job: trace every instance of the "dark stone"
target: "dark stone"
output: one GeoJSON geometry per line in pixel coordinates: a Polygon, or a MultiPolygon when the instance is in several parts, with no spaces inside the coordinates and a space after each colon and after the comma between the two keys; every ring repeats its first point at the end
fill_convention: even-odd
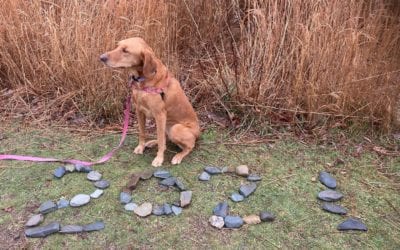
{"type": "Polygon", "coordinates": [[[57,168],[54,171],[54,176],[57,178],[62,178],[66,172],[66,170],[64,166],[61,166],[57,168]]]}
{"type": "Polygon", "coordinates": [[[198,179],[201,181],[209,181],[211,177],[207,172],[203,172],[199,175],[198,179]]]}
{"type": "Polygon", "coordinates": [[[368,230],[366,225],[359,220],[352,218],[350,218],[345,221],[339,224],[337,228],[338,230],[342,231],[351,230],[366,231],[368,230]]]}
{"type": "Polygon", "coordinates": [[[60,199],[57,203],[57,205],[58,209],[65,208],[69,206],[69,201],[65,199],[60,199]]]}
{"type": "Polygon", "coordinates": [[[261,211],[259,215],[261,220],[261,221],[266,222],[270,222],[274,221],[276,217],[275,216],[275,215],[271,213],[266,211],[262,211],[262,213],[261,211]]]}
{"type": "Polygon", "coordinates": [[[53,222],[45,226],[30,228],[25,230],[25,235],[28,237],[36,238],[45,237],[49,235],[54,233],[59,232],[60,228],[60,224],[57,222],[53,222]]]}
{"type": "Polygon", "coordinates": [[[240,228],[243,224],[244,223],[243,219],[239,216],[229,216],[229,215],[224,218],[225,227],[230,228],[240,228]]]}
{"type": "Polygon", "coordinates": [[[253,181],[253,182],[257,181],[261,181],[262,179],[262,177],[256,174],[250,174],[247,178],[248,181],[253,181]]]}
{"type": "Polygon", "coordinates": [[[222,169],[217,167],[212,166],[208,166],[204,168],[204,172],[205,171],[209,174],[211,175],[220,174],[222,173],[222,169]]]}
{"type": "Polygon", "coordinates": [[[335,179],[328,173],[324,171],[321,171],[319,175],[319,181],[324,185],[329,188],[334,189],[336,188],[337,184],[335,179]]]}
{"type": "Polygon", "coordinates": [[[218,203],[216,207],[213,210],[213,214],[220,217],[226,217],[228,215],[229,211],[229,207],[227,202],[225,201],[223,202],[218,203]]]}
{"type": "Polygon", "coordinates": [[[175,181],[175,184],[177,188],[181,191],[183,191],[187,190],[185,186],[181,180],[177,178],[175,181]]]}
{"type": "Polygon", "coordinates": [[[46,214],[54,211],[58,208],[56,204],[50,200],[48,201],[47,201],[41,204],[41,206],[39,208],[39,212],[42,214],[46,214]]]}
{"type": "Polygon", "coordinates": [[[230,198],[231,198],[232,201],[236,202],[240,202],[244,200],[244,196],[240,195],[242,194],[237,193],[233,193],[230,198]]]}
{"type": "Polygon", "coordinates": [[[68,234],[79,233],[83,232],[83,227],[79,225],[65,225],[67,226],[62,226],[60,232],[61,233],[68,234]]]}
{"type": "Polygon", "coordinates": [[[245,197],[248,197],[250,195],[256,190],[257,186],[255,183],[247,183],[249,184],[245,184],[240,187],[239,192],[239,193],[245,197]]]}
{"type": "Polygon", "coordinates": [[[324,201],[337,201],[343,198],[343,195],[340,193],[336,191],[332,190],[324,190],[326,191],[322,191],[318,194],[318,198],[324,201]]]}
{"type": "Polygon", "coordinates": [[[153,173],[154,177],[161,178],[161,179],[165,179],[171,177],[171,174],[169,173],[170,172],[165,170],[159,169],[157,170],[153,173]]]}
{"type": "Polygon", "coordinates": [[[105,228],[105,226],[104,222],[100,221],[96,221],[96,222],[89,224],[83,226],[83,230],[84,232],[97,231],[101,230],[105,228]]]}
{"type": "Polygon", "coordinates": [[[110,184],[109,181],[105,180],[102,180],[94,182],[94,186],[100,189],[104,189],[108,188],[110,184]]]}
{"type": "Polygon", "coordinates": [[[173,206],[172,207],[172,212],[176,215],[177,215],[181,214],[183,209],[181,207],[173,206]]]}
{"type": "Polygon", "coordinates": [[[141,177],[141,175],[137,174],[132,174],[129,179],[129,181],[126,187],[130,190],[132,191],[132,190],[136,189],[138,183],[141,177]]]}
{"type": "Polygon", "coordinates": [[[129,193],[123,192],[121,192],[120,195],[120,200],[121,204],[128,204],[130,201],[131,203],[132,197],[129,193]]]}
{"type": "Polygon", "coordinates": [[[347,210],[343,207],[339,205],[334,204],[325,202],[325,203],[322,204],[321,208],[326,211],[336,214],[344,215],[347,214],[347,210]]]}
{"type": "Polygon", "coordinates": [[[153,205],[152,214],[153,214],[157,216],[160,216],[165,214],[164,209],[164,207],[162,206],[155,205],[154,207],[153,205]]]}
{"type": "Polygon", "coordinates": [[[90,166],[86,166],[82,164],[76,164],[75,167],[76,171],[79,172],[88,173],[92,171],[92,168],[90,166]]]}
{"type": "Polygon", "coordinates": [[[165,203],[163,206],[163,210],[165,215],[169,215],[173,213],[171,212],[173,212],[170,204],[165,203]]]}
{"type": "Polygon", "coordinates": [[[170,177],[166,178],[159,182],[161,183],[159,184],[170,187],[175,185],[176,179],[175,177],[170,177]]]}

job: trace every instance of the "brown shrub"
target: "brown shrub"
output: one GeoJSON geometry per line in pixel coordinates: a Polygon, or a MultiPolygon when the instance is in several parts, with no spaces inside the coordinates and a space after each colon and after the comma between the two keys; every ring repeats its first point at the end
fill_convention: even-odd
{"type": "Polygon", "coordinates": [[[143,36],[168,66],[178,77],[197,108],[227,112],[231,118],[242,124],[262,123],[297,124],[310,126],[323,125],[331,121],[347,122],[379,125],[387,131],[394,122],[398,106],[400,70],[400,5],[397,0],[343,1],[339,0],[321,1],[288,0],[284,1],[240,0],[156,0],[141,1],[115,0],[71,1],[3,0],[0,12],[0,84],[3,107],[0,112],[7,116],[16,114],[40,121],[58,118],[62,121],[84,116],[93,121],[103,118],[113,122],[121,116],[121,103],[126,93],[126,72],[107,69],[97,61],[101,53],[114,47],[118,40],[132,36],[143,36]]]}

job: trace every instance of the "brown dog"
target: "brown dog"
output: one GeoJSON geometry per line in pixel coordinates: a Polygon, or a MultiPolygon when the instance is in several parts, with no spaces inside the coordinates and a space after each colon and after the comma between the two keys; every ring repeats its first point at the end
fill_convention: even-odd
{"type": "Polygon", "coordinates": [[[191,152],[195,145],[196,140],[200,134],[200,129],[197,116],[187,97],[181,87],[179,82],[169,73],[167,67],[155,55],[153,51],[142,38],[136,37],[120,41],[116,49],[105,53],[100,56],[100,60],[110,67],[117,68],[130,68],[133,72],[132,80],[133,86],[132,95],[134,104],[135,104],[139,127],[139,143],[133,153],[141,155],[146,147],[152,147],[158,144],[158,150],[157,155],[151,164],[155,167],[161,166],[164,160],[164,152],[166,148],[166,133],[171,141],[179,146],[183,150],[174,156],[171,162],[173,164],[179,164],[186,155],[191,152]],[[153,140],[146,142],[145,127],[146,117],[151,118],[155,118],[157,129],[157,140],[153,140]]]}

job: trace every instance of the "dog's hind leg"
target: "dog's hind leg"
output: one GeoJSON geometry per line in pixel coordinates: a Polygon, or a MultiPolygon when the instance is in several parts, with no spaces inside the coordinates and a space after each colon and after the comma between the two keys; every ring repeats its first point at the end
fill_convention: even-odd
{"type": "Polygon", "coordinates": [[[179,146],[182,150],[182,151],[176,154],[173,158],[171,162],[173,165],[181,163],[182,159],[192,151],[195,145],[196,138],[191,129],[181,124],[176,124],[170,128],[169,133],[169,137],[171,141],[179,146]]]}

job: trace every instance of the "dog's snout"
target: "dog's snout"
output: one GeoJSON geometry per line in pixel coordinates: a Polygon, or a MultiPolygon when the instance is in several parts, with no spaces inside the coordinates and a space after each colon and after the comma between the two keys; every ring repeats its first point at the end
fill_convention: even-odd
{"type": "Polygon", "coordinates": [[[105,54],[103,54],[100,56],[100,60],[105,63],[106,61],[107,63],[108,58],[109,57],[105,54]]]}

